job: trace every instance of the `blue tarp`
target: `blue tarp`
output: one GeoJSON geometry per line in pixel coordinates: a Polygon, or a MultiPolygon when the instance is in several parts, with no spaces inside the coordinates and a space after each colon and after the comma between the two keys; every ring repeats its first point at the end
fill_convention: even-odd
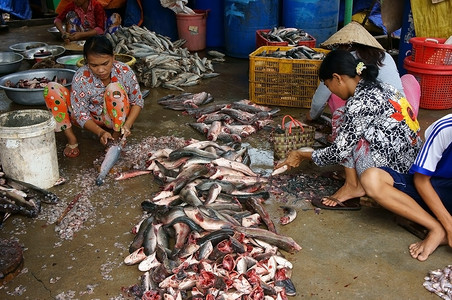
{"type": "Polygon", "coordinates": [[[0,0],[0,11],[8,13],[15,17],[22,19],[31,19],[32,15],[32,12],[28,0],[0,0]]]}
{"type": "MultiPolygon", "coordinates": [[[[386,28],[383,24],[381,14],[381,7],[379,1],[374,2],[373,0],[353,0],[352,15],[367,10],[371,8],[372,4],[374,4],[369,15],[369,20],[376,26],[382,29],[385,34],[387,34],[386,28]]],[[[344,19],[345,9],[345,0],[341,0],[340,2],[339,19],[339,23],[343,23],[344,19]]],[[[392,35],[395,36],[400,36],[400,29],[395,31],[392,35]]]]}

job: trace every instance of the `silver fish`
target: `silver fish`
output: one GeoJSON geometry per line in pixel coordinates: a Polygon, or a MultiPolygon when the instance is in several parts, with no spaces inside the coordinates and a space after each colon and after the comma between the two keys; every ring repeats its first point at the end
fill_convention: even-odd
{"type": "Polygon", "coordinates": [[[113,166],[115,165],[119,158],[125,142],[125,138],[117,144],[113,145],[109,148],[101,165],[99,174],[96,180],[96,185],[100,186],[101,185],[103,184],[107,175],[113,166]]]}

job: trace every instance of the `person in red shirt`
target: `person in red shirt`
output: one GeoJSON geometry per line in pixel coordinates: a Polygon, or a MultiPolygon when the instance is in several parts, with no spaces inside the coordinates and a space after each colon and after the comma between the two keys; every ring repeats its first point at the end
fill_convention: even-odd
{"type": "Polygon", "coordinates": [[[104,7],[96,0],[74,0],[67,4],[54,20],[55,25],[60,32],[65,42],[84,40],[92,36],[105,34],[105,26],[107,19],[104,7]]]}

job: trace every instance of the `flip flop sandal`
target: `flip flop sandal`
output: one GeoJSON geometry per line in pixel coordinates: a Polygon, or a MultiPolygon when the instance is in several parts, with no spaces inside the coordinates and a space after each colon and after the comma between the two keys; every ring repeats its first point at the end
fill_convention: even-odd
{"type": "Polygon", "coordinates": [[[315,199],[311,201],[312,205],[319,208],[329,210],[360,210],[361,206],[359,202],[360,201],[360,197],[353,198],[345,201],[340,202],[337,198],[330,196],[329,196],[319,199],[315,199]],[[323,204],[323,199],[326,199],[331,200],[337,203],[337,205],[335,206],[330,206],[323,204]]]}
{"type": "Polygon", "coordinates": [[[64,156],[72,158],[75,158],[79,156],[80,152],[79,147],[78,149],[78,144],[70,145],[71,144],[66,144],[66,147],[63,152],[64,156]]]}

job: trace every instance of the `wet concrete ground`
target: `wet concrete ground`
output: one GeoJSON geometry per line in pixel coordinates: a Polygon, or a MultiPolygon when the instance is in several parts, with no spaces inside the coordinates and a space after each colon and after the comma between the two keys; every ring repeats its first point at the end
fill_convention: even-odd
{"type": "MultiPolygon", "coordinates": [[[[24,268],[18,276],[0,287],[0,299],[105,299],[120,298],[122,288],[138,283],[141,273],[136,266],[127,266],[122,263],[133,237],[130,231],[143,214],[140,203],[158,190],[158,185],[147,175],[118,183],[110,178],[101,188],[94,185],[96,173],[93,162],[103,154],[103,148],[94,136],[85,131],[77,130],[81,152],[80,158],[74,159],[65,158],[62,154],[65,141],[61,135],[57,135],[57,146],[60,174],[69,181],[65,184],[51,189],[63,202],[57,206],[43,204],[43,212],[36,220],[14,215],[8,219],[0,230],[0,238],[16,239],[24,248],[24,268]],[[82,229],[70,239],[62,239],[56,229],[55,220],[70,201],[81,191],[89,194],[86,208],[90,213],[82,229]]],[[[286,256],[294,265],[292,278],[298,293],[293,299],[311,298],[316,299],[437,299],[436,295],[427,292],[422,285],[424,278],[430,270],[442,268],[451,263],[452,251],[447,247],[441,247],[424,263],[411,258],[407,246],[419,239],[396,224],[392,213],[380,208],[363,207],[362,211],[352,212],[322,211],[317,215],[310,205],[302,199],[289,199],[290,204],[298,208],[298,217],[294,222],[284,227],[277,225],[278,231],[295,239],[303,248],[299,253],[286,256]]],[[[150,136],[171,136],[202,139],[202,136],[185,124],[193,119],[175,111],[162,109],[155,101],[161,97],[174,92],[164,89],[152,89],[145,101],[145,107],[133,128],[133,134],[128,140],[129,145],[135,144],[150,136]]],[[[219,104],[248,98],[248,60],[227,58],[227,62],[215,65],[215,70],[222,75],[185,90],[194,93],[204,91],[211,93],[219,104]]],[[[43,41],[53,44],[62,44],[46,31],[51,25],[10,28],[7,34],[1,34],[0,51],[7,51],[9,45],[23,41],[43,41]]],[[[257,171],[268,174],[273,164],[271,146],[266,132],[262,131],[244,140],[254,154],[257,171]]],[[[433,121],[452,111],[430,111],[421,109],[419,115],[421,125],[424,129],[433,121]]],[[[14,110],[31,108],[14,104],[0,90],[0,113],[14,110]]],[[[281,215],[279,198],[272,196],[268,201],[267,208],[276,224],[281,215]]],[[[283,108],[275,122],[279,122],[286,112],[299,117],[305,114],[306,109],[283,108]]],[[[309,164],[303,164],[298,171],[320,173],[326,171],[309,164]]],[[[21,69],[29,68],[24,61],[21,69]]]]}

